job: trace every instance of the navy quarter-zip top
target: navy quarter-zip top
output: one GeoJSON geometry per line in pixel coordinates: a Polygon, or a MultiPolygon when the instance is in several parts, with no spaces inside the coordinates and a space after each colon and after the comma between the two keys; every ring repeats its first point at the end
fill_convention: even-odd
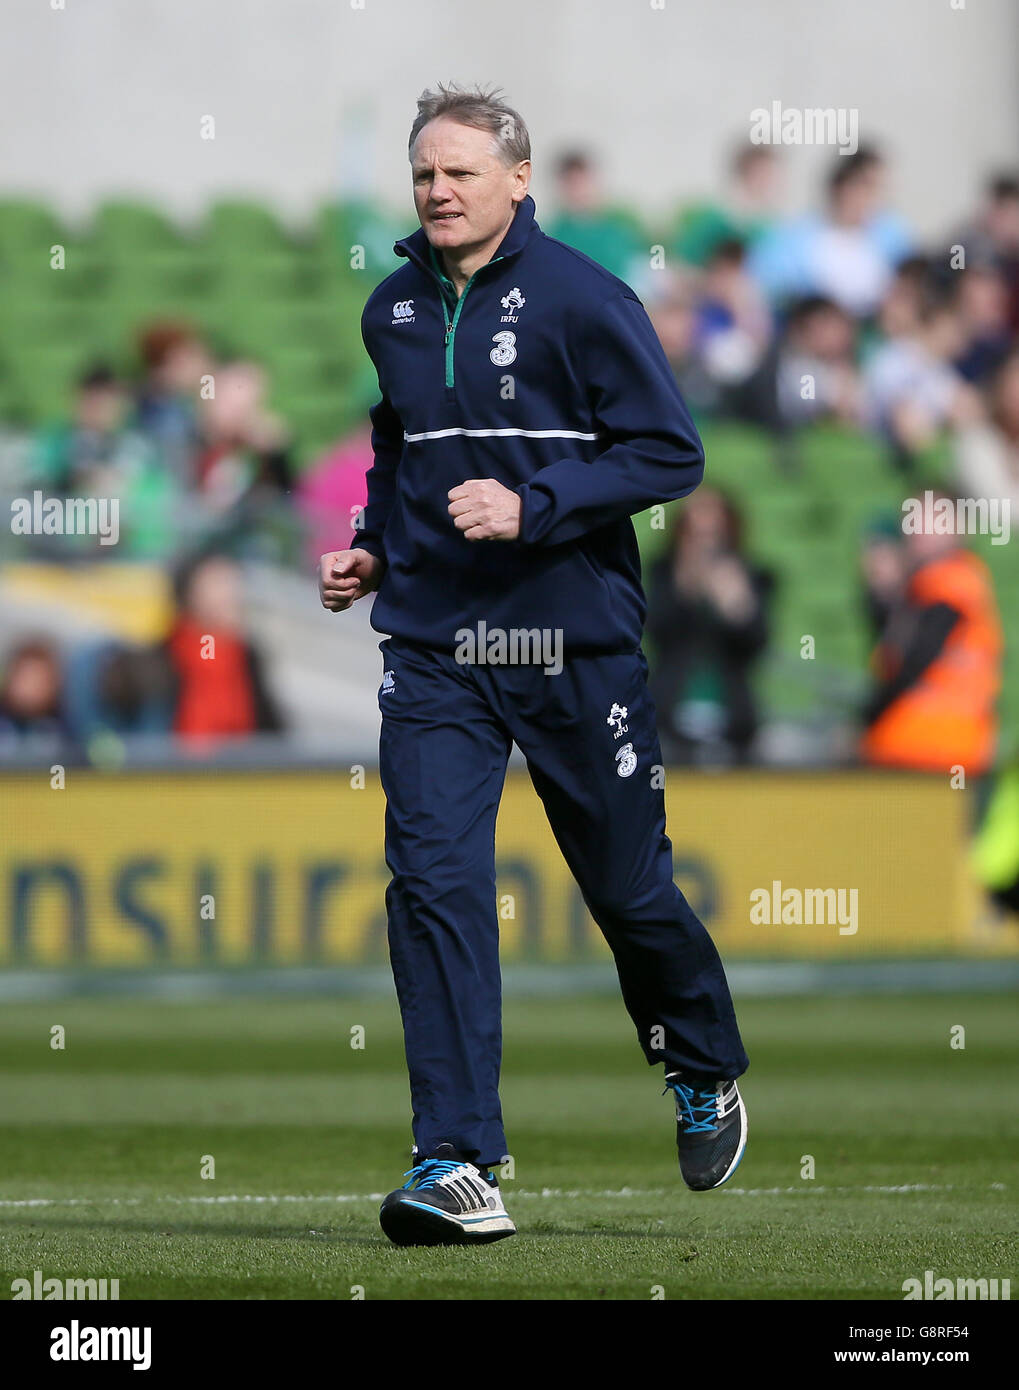
{"type": "Polygon", "coordinates": [[[370,409],[374,463],[367,476],[368,499],[354,544],[381,558],[387,566],[370,616],[374,629],[426,646],[452,652],[463,628],[559,629],[565,653],[636,651],[646,611],[632,514],[690,493],[703,477],[703,448],[648,316],[631,288],[589,258],[540,231],[530,195],[521,202],[495,256],[475,272],[458,298],[422,228],[395,245],[394,251],[408,261],[373,291],[363,311],[360,331],[378,376],[381,399],[370,409]],[[467,541],[448,515],[448,491],[469,479],[494,478],[521,497],[521,533],[516,541],[467,541]]]}

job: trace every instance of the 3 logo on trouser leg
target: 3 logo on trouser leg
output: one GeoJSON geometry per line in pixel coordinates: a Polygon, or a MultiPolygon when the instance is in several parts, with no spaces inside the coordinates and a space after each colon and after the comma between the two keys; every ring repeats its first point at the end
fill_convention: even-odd
{"type": "Polygon", "coordinates": [[[619,748],[615,755],[618,776],[625,778],[631,776],[637,767],[637,757],[633,749],[632,743],[626,743],[619,748]]]}
{"type": "MultiPolygon", "coordinates": [[[[637,767],[637,757],[633,750],[633,744],[629,742],[619,747],[615,755],[618,776],[630,777],[637,767]]],[[[624,721],[628,718],[629,712],[627,707],[614,702],[607,718],[606,722],[613,730],[613,739],[619,739],[628,729],[628,724],[624,721]]]]}

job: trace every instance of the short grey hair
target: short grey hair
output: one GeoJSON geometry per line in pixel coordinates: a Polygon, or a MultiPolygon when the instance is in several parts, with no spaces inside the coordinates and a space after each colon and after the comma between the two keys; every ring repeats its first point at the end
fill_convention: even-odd
{"type": "Polygon", "coordinates": [[[502,94],[496,87],[487,92],[479,86],[469,89],[459,87],[456,83],[439,84],[437,91],[426,89],[417,100],[418,113],[411,128],[407,154],[412,158],[414,144],[423,127],[437,117],[446,116],[462,125],[489,131],[493,137],[498,158],[508,167],[530,159],[530,142],[528,130],[521,116],[502,99],[502,94]]]}

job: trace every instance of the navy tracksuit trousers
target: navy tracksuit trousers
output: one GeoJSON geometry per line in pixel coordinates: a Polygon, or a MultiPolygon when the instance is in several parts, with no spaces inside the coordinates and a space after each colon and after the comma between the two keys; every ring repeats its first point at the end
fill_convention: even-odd
{"type": "Polygon", "coordinates": [[[748,1066],[723,969],[713,941],[672,879],[672,847],[666,835],[660,752],[643,653],[567,657],[556,676],[530,665],[462,665],[449,655],[390,637],[380,643],[386,669],[378,700],[383,715],[379,762],[386,799],[386,859],[393,876],[386,897],[390,953],[404,1027],[416,1151],[424,1156],[445,1141],[481,1165],[497,1163],[508,1153],[498,1092],[501,1057],[501,986],[495,868],[495,825],[511,744],[518,743],[560,849],[613,953],[624,999],[648,1061],[702,1080],[738,1077],[748,1066]],[[609,722],[614,706],[627,711],[609,722]]]}

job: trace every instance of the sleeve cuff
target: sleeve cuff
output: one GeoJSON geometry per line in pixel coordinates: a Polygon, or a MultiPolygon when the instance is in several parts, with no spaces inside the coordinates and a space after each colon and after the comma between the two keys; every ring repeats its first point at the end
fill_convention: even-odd
{"type": "Polygon", "coordinates": [[[523,545],[532,545],[540,542],[547,528],[546,521],[547,514],[551,507],[551,501],[542,491],[533,491],[529,484],[521,484],[515,490],[521,500],[520,525],[518,540],[523,545]]]}

